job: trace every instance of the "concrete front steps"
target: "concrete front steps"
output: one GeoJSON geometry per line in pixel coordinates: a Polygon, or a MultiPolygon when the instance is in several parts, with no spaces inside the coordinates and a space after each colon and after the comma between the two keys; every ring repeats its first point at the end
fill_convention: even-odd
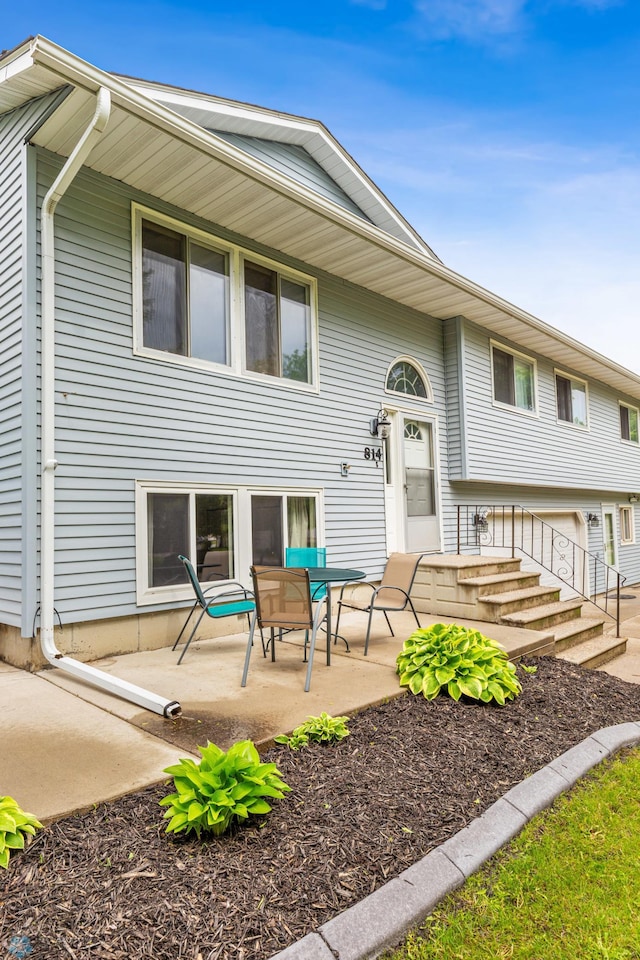
{"type": "Polygon", "coordinates": [[[564,601],[560,600],[560,587],[540,586],[540,573],[520,570],[521,558],[453,555],[429,555],[421,559],[412,592],[416,610],[452,618],[487,622],[516,629],[537,631],[540,638],[539,649],[527,652],[548,652],[577,664],[594,668],[626,652],[626,639],[604,635],[604,625],[611,621],[590,604],[589,617],[582,616],[583,599],[579,597],[564,601]],[[548,642],[551,637],[553,642],[551,649],[548,642]]]}

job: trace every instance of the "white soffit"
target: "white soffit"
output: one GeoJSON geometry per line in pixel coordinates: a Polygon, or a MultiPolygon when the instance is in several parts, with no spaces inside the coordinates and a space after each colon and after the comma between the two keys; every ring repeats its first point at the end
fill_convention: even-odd
{"type": "Polygon", "coordinates": [[[301,146],[325,171],[374,224],[397,238],[409,243],[434,258],[438,259],[430,248],[393,206],[320,121],[290,115],[260,107],[228,100],[205,94],[183,90],[157,83],[124,77],[119,77],[129,86],[208,131],[216,130],[301,146]]]}
{"type": "Polygon", "coordinates": [[[106,129],[89,158],[89,168],[126,184],[314,267],[441,320],[460,315],[525,349],[547,357],[563,368],[603,382],[625,396],[640,400],[640,377],[451,270],[423,252],[300,186],[290,179],[117,80],[40,37],[18,50],[9,62],[0,59],[0,112],[71,83],[76,88],[34,134],[31,142],[67,158],[95,110],[95,92],[104,85],[112,94],[112,114],[106,129]]]}

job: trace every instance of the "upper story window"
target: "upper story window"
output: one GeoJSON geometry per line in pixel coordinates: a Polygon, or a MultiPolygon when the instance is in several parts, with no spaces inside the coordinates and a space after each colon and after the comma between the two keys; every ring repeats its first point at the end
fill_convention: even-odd
{"type": "Polygon", "coordinates": [[[558,420],[585,428],[587,427],[587,385],[584,381],[556,372],[555,378],[556,384],[557,414],[558,420]]]}
{"type": "Polygon", "coordinates": [[[536,393],[535,388],[536,366],[534,361],[520,354],[492,344],[493,397],[496,403],[516,408],[523,411],[532,413],[536,412],[536,393]]]}
{"type": "Polygon", "coordinates": [[[227,253],[205,246],[186,235],[181,234],[162,225],[142,220],[142,285],[143,345],[147,347],[187,357],[195,357],[217,363],[229,365],[229,258],[227,253]]]}
{"type": "Polygon", "coordinates": [[[245,320],[246,342],[246,365],[248,370],[305,383],[311,383],[310,350],[311,326],[311,290],[309,285],[292,280],[266,266],[245,260],[244,268],[245,320]]]}
{"type": "Polygon", "coordinates": [[[267,376],[302,386],[313,386],[316,381],[316,293],[314,280],[293,270],[260,258],[243,259],[245,251],[171,219],[134,205],[133,212],[135,246],[136,311],[135,344],[136,352],[193,366],[206,367],[212,365],[228,373],[267,376]]]}
{"type": "Polygon", "coordinates": [[[429,380],[426,374],[419,366],[416,361],[404,358],[399,358],[390,365],[386,381],[386,392],[398,393],[426,400],[432,400],[433,396],[429,380]]]}
{"type": "Polygon", "coordinates": [[[638,409],[621,402],[619,406],[620,414],[620,429],[622,441],[623,440],[638,444],[639,442],[638,417],[638,409]]]}

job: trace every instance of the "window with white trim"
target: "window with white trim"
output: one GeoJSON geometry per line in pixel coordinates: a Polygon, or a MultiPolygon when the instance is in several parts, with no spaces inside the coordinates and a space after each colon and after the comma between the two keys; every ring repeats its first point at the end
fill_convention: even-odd
{"type": "Polygon", "coordinates": [[[247,252],[214,236],[133,204],[136,293],[136,316],[135,351],[140,354],[201,367],[211,365],[235,374],[269,376],[293,385],[312,386],[315,382],[317,312],[315,280],[299,272],[247,252]]]}
{"type": "Polygon", "coordinates": [[[583,428],[587,428],[587,385],[584,381],[556,371],[555,375],[557,408],[557,414],[558,420],[583,428]]]}
{"type": "Polygon", "coordinates": [[[137,537],[137,596],[140,604],[183,599],[190,596],[191,588],[179,555],[189,556],[196,569],[199,581],[204,584],[233,579],[249,584],[249,569],[252,564],[285,565],[286,547],[312,547],[318,545],[321,513],[321,491],[305,489],[263,489],[243,487],[224,489],[216,485],[195,486],[141,481],[136,485],[137,537]]]}
{"type": "Polygon", "coordinates": [[[265,265],[245,260],[244,265],[244,295],[246,366],[249,371],[306,383],[311,383],[310,347],[311,335],[311,290],[309,284],[298,282],[265,265]]]}
{"type": "Polygon", "coordinates": [[[619,508],[620,536],[620,540],[621,544],[631,544],[635,543],[635,533],[634,512],[632,506],[623,506],[619,508]]]}
{"type": "Polygon", "coordinates": [[[234,496],[230,493],[186,492],[157,491],[147,493],[146,513],[147,523],[147,584],[151,589],[188,583],[186,571],[177,556],[185,555],[192,559],[200,582],[235,579],[234,536],[234,496]]]}
{"type": "Polygon", "coordinates": [[[523,355],[504,347],[491,344],[492,358],[493,392],[494,403],[510,407],[529,413],[536,413],[536,365],[535,361],[523,355]]]}
{"type": "Polygon", "coordinates": [[[432,400],[433,398],[430,382],[426,374],[414,360],[404,357],[400,357],[393,362],[389,369],[385,385],[386,391],[425,400],[432,400]]]}
{"type": "Polygon", "coordinates": [[[286,547],[317,547],[317,508],[316,497],[296,494],[254,493],[251,498],[252,544],[252,563],[259,565],[270,565],[281,566],[285,564],[286,547]]]}
{"type": "Polygon", "coordinates": [[[620,431],[622,440],[638,444],[640,441],[638,425],[638,409],[624,403],[620,402],[619,406],[620,416],[620,431]]]}

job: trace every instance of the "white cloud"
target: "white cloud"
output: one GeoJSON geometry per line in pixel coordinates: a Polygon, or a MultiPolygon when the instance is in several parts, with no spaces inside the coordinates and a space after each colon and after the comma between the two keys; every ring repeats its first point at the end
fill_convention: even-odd
{"type": "Polygon", "coordinates": [[[504,35],[518,32],[522,26],[525,0],[419,0],[416,9],[435,37],[446,39],[453,37],[459,37],[469,40],[475,40],[487,35],[504,35]]]}

